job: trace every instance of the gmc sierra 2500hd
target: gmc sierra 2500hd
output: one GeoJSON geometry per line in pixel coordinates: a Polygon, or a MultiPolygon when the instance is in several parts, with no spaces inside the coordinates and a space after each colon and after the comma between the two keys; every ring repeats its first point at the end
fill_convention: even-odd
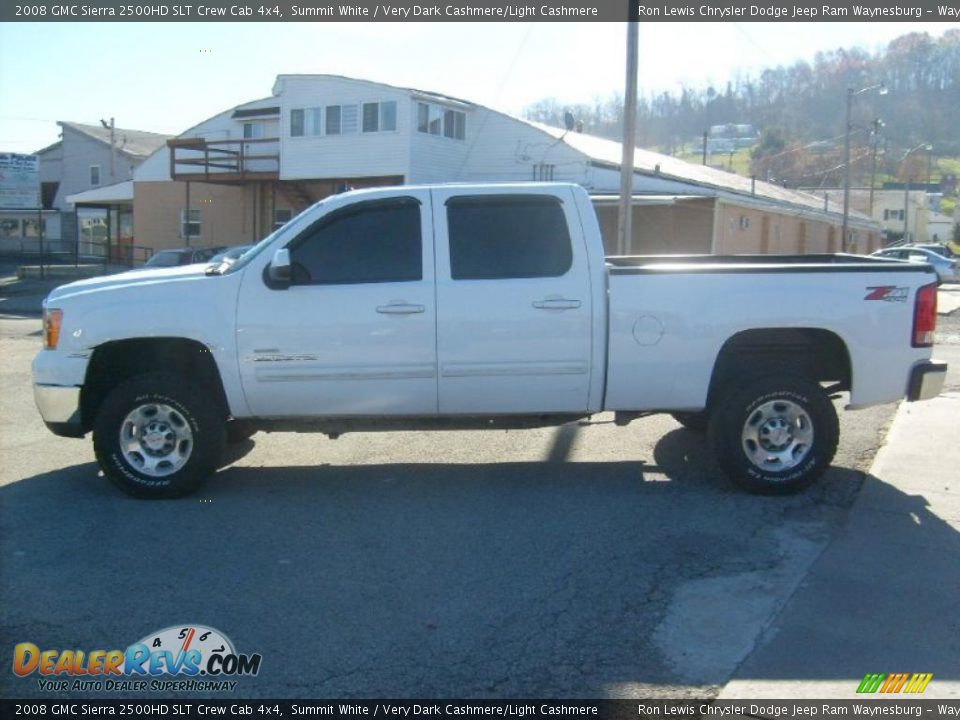
{"type": "Polygon", "coordinates": [[[350,192],[320,201],[231,264],[139,271],[77,282],[55,289],[44,303],[44,347],[32,364],[36,402],[50,430],[75,438],[92,430],[96,457],[107,478],[139,497],[168,497],[188,493],[216,471],[226,443],[262,429],[338,433],[398,429],[516,428],[557,425],[611,410],[620,424],[653,412],[669,412],[689,428],[705,430],[724,470],[751,492],[797,491],[817,478],[831,462],[838,442],[838,423],[831,396],[849,392],[848,408],[933,397],[942,389],[947,366],[930,360],[936,316],[936,275],[926,266],[855,256],[605,257],[600,230],[587,193],[576,185],[548,184],[409,186],[350,192]]]}

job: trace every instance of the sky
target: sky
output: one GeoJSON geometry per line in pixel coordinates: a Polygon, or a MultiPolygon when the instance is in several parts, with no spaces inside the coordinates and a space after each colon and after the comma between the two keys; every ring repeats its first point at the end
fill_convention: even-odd
{"type": "MultiPolygon", "coordinates": [[[[0,151],[31,153],[58,140],[57,119],[93,124],[114,116],[117,127],[175,134],[235,105],[269,95],[276,75],[288,73],[331,73],[450,94],[514,114],[544,97],[555,97],[565,103],[589,102],[624,90],[625,23],[210,23],[0,23],[0,151]]],[[[874,52],[907,31],[929,32],[935,38],[958,23],[654,23],[640,24],[639,88],[641,95],[689,87],[723,86],[735,73],[754,74],[766,67],[813,59],[816,52],[855,45],[874,52]]]]}

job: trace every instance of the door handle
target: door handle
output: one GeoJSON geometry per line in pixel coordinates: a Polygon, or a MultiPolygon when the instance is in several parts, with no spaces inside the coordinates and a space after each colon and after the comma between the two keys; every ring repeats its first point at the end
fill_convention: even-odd
{"type": "Polygon", "coordinates": [[[549,299],[534,301],[532,304],[534,308],[550,310],[562,310],[579,308],[581,304],[580,300],[562,299],[549,299]]]}
{"type": "Polygon", "coordinates": [[[417,304],[397,303],[382,305],[376,307],[376,312],[382,314],[395,315],[416,314],[425,312],[425,306],[417,304]]]}

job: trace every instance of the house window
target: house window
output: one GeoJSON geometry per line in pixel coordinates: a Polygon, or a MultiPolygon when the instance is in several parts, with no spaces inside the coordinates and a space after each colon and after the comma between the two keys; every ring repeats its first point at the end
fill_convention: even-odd
{"type": "Polygon", "coordinates": [[[91,165],[89,168],[90,185],[95,186],[99,186],[101,183],[101,165],[91,165]]]}
{"type": "Polygon", "coordinates": [[[884,209],[884,220],[897,220],[902,221],[904,218],[904,210],[896,210],[884,209]]]}
{"type": "Polygon", "coordinates": [[[418,132],[434,135],[442,135],[448,138],[460,140],[465,139],[465,113],[429,103],[418,103],[418,132]]]}
{"type": "Polygon", "coordinates": [[[418,103],[418,119],[417,128],[419,132],[425,133],[429,133],[429,105],[425,103],[418,103]]]}
{"type": "MultiPolygon", "coordinates": [[[[360,120],[357,105],[331,105],[291,109],[291,137],[352,134],[358,131],[360,120]]],[[[395,130],[395,107],[391,120],[390,116],[381,112],[378,103],[368,103],[364,106],[363,124],[364,132],[375,132],[386,129],[392,124],[395,130]],[[368,104],[372,109],[367,109],[368,104]]]]}
{"type": "Polygon", "coordinates": [[[555,164],[538,163],[533,165],[533,174],[532,179],[535,181],[553,181],[554,179],[555,164]]]}
{"type": "Polygon", "coordinates": [[[291,110],[291,136],[296,137],[301,137],[307,135],[323,135],[323,107],[309,107],[307,108],[296,108],[291,110]]]}
{"type": "Polygon", "coordinates": [[[335,105],[326,107],[326,135],[332,135],[353,134],[357,132],[358,128],[358,107],[355,105],[335,105]]]}
{"type": "Polygon", "coordinates": [[[20,220],[13,218],[2,218],[0,221],[0,238],[10,238],[21,237],[20,220]]]}
{"type": "Polygon", "coordinates": [[[397,104],[394,100],[380,103],[380,123],[381,131],[395,131],[397,127],[397,104]]]}
{"type": "Polygon", "coordinates": [[[382,102],[364,103],[362,107],[362,129],[364,133],[388,131],[396,130],[396,101],[390,101],[388,102],[382,102]]]}
{"type": "Polygon", "coordinates": [[[245,122],[243,125],[243,139],[259,139],[263,137],[264,133],[264,124],[261,122],[245,122]]]}
{"type": "Polygon", "coordinates": [[[340,134],[341,126],[341,110],[340,106],[328,106],[326,109],[326,135],[335,135],[340,134]]]}
{"type": "Polygon", "coordinates": [[[293,137],[299,137],[304,135],[304,109],[300,108],[291,110],[290,119],[290,135],[293,137]]]}
{"type": "Polygon", "coordinates": [[[41,231],[45,233],[45,221],[41,222],[36,219],[23,219],[23,229],[22,234],[24,238],[35,238],[40,236],[41,231]]]}
{"type": "Polygon", "coordinates": [[[363,103],[363,123],[362,128],[364,133],[375,132],[379,131],[379,103],[363,103]]]}
{"type": "Polygon", "coordinates": [[[187,220],[186,210],[181,210],[180,217],[181,228],[180,233],[181,239],[194,238],[199,238],[201,235],[201,209],[190,209],[189,214],[189,220],[187,220]]]}
{"type": "Polygon", "coordinates": [[[282,227],[292,219],[292,209],[280,208],[274,211],[274,231],[282,227]]]}

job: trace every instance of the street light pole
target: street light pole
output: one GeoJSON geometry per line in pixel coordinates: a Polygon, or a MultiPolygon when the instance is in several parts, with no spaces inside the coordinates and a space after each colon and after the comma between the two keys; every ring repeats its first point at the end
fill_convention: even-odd
{"type": "Polygon", "coordinates": [[[848,237],[849,215],[849,203],[851,175],[850,162],[850,151],[852,124],[851,119],[853,97],[877,89],[880,95],[886,95],[885,83],[881,83],[857,90],[851,87],[847,89],[845,118],[844,149],[844,183],[841,246],[843,250],[847,249],[849,241],[848,237]]]}
{"type": "Polygon", "coordinates": [[[901,162],[905,178],[904,215],[904,233],[903,242],[908,244],[909,240],[908,224],[909,195],[911,178],[911,170],[908,161],[910,155],[918,150],[923,149],[932,154],[932,145],[928,143],[920,143],[920,144],[906,151],[901,162]]]}

